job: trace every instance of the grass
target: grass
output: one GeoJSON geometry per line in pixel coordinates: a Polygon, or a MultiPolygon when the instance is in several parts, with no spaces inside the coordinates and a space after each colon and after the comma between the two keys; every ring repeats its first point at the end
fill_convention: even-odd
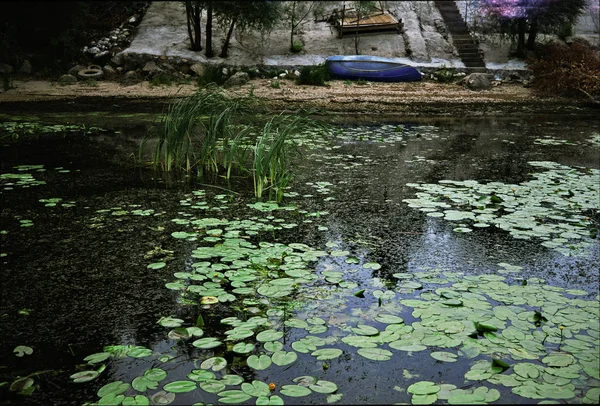
{"type": "MultiPolygon", "coordinates": [[[[203,169],[218,170],[219,161],[216,157],[216,143],[222,135],[225,127],[229,126],[231,117],[234,113],[250,111],[249,106],[253,104],[255,100],[253,96],[230,98],[223,90],[213,86],[201,89],[192,96],[185,97],[169,105],[167,113],[162,117],[160,124],[160,133],[152,157],[152,163],[154,167],[167,171],[182,169],[189,172],[195,167],[199,174],[203,174],[203,169]]],[[[148,136],[143,139],[139,149],[139,158],[141,161],[144,147],[149,140],[148,136]]]]}
{"type": "MultiPolygon", "coordinates": [[[[291,156],[297,152],[294,135],[309,129],[315,129],[327,126],[300,115],[290,116],[281,114],[270,118],[265,122],[263,116],[248,114],[257,112],[256,99],[253,95],[232,97],[222,89],[215,86],[209,86],[190,96],[184,97],[171,104],[159,124],[158,138],[153,148],[151,163],[155,170],[172,171],[182,170],[203,177],[206,173],[219,174],[229,180],[234,171],[252,176],[255,196],[261,199],[267,190],[270,198],[276,198],[279,202],[283,197],[283,192],[292,179],[291,168],[291,156]],[[242,125],[236,121],[242,117],[251,118],[252,125],[242,125]],[[258,133],[255,142],[248,142],[252,129],[258,133]]],[[[138,160],[142,161],[144,148],[151,138],[148,134],[139,145],[138,160]]]]}

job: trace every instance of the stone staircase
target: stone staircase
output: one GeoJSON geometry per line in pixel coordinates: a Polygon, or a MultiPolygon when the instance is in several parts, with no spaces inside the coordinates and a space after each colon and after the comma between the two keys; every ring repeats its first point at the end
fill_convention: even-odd
{"type": "Polygon", "coordinates": [[[444,20],[452,37],[453,42],[465,67],[469,68],[473,72],[486,72],[485,64],[477,42],[471,34],[458,9],[455,1],[445,0],[435,0],[435,4],[444,20]]]}

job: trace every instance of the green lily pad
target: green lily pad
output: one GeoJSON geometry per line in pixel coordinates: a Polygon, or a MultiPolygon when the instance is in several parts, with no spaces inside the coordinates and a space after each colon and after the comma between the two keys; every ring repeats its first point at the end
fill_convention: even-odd
{"type": "Polygon", "coordinates": [[[17,357],[22,357],[25,355],[30,355],[33,353],[33,349],[30,347],[21,345],[16,347],[15,347],[13,351],[17,357]]]}
{"type": "Polygon", "coordinates": [[[288,365],[296,361],[298,357],[296,353],[292,351],[290,352],[280,351],[276,351],[278,352],[273,353],[271,357],[273,363],[279,366],[283,366],[288,365]]]}
{"type": "Polygon", "coordinates": [[[155,380],[151,380],[147,378],[144,376],[137,376],[132,382],[131,386],[136,390],[139,392],[144,392],[149,389],[156,389],[158,386],[158,382],[155,380]]]}
{"type": "Polygon", "coordinates": [[[240,354],[244,354],[249,353],[253,351],[255,347],[255,345],[251,343],[247,343],[241,342],[242,343],[238,343],[233,347],[233,351],[240,354]]]}
{"type": "Polygon", "coordinates": [[[436,402],[438,398],[436,394],[422,395],[416,395],[416,394],[411,397],[411,404],[416,405],[428,405],[432,404],[436,402]]]}
{"type": "Polygon", "coordinates": [[[339,349],[331,348],[324,348],[312,352],[311,355],[317,357],[317,360],[328,360],[337,358],[342,355],[343,351],[339,349]]]}
{"type": "Polygon", "coordinates": [[[323,380],[318,380],[317,382],[308,386],[312,391],[320,393],[328,394],[333,393],[338,390],[338,386],[334,383],[329,381],[323,380]]]}
{"type": "Polygon", "coordinates": [[[105,385],[97,391],[97,396],[101,398],[109,394],[119,395],[126,391],[130,388],[130,384],[122,381],[116,381],[105,385]]]}
{"type": "Polygon", "coordinates": [[[284,402],[282,398],[277,395],[273,395],[269,397],[264,396],[258,397],[255,404],[257,405],[266,406],[277,406],[284,405],[284,402]]]}
{"type": "Polygon", "coordinates": [[[441,387],[433,382],[427,381],[421,381],[411,385],[407,388],[407,392],[417,395],[425,395],[434,394],[440,391],[441,387]]]}
{"type": "Polygon", "coordinates": [[[266,330],[257,334],[256,339],[261,342],[275,341],[278,340],[283,337],[284,333],[282,331],[270,330],[266,330]]]}
{"type": "Polygon", "coordinates": [[[214,393],[221,392],[226,387],[225,383],[215,379],[208,379],[210,380],[205,380],[200,382],[199,385],[201,389],[209,393],[214,393]]]}
{"type": "Polygon", "coordinates": [[[528,363],[518,363],[513,365],[513,369],[516,374],[524,378],[534,378],[532,379],[538,378],[540,374],[540,370],[534,364],[528,363]]]}
{"type": "Polygon", "coordinates": [[[246,382],[242,383],[241,388],[243,392],[254,397],[267,396],[270,394],[270,390],[269,385],[261,381],[253,380],[251,384],[246,382]]]}
{"type": "Polygon", "coordinates": [[[122,405],[125,406],[146,406],[150,404],[150,399],[143,395],[138,395],[134,396],[130,396],[126,397],[122,400],[122,405]]]}
{"type": "Polygon", "coordinates": [[[207,349],[214,348],[219,346],[223,343],[216,338],[212,337],[207,337],[205,338],[201,338],[191,343],[195,347],[203,349],[207,349]]]}
{"type": "Polygon", "coordinates": [[[387,350],[382,349],[378,348],[361,348],[356,352],[362,356],[369,359],[377,361],[387,361],[391,359],[393,353],[387,350]]]}
{"type": "Polygon", "coordinates": [[[271,365],[272,361],[270,357],[264,354],[259,356],[255,355],[250,355],[252,356],[248,357],[247,362],[248,366],[256,370],[262,370],[266,369],[271,365]]]}
{"type": "Polygon", "coordinates": [[[280,393],[286,396],[293,397],[303,397],[308,395],[312,393],[311,389],[307,387],[298,385],[283,385],[280,390],[280,393]]]}
{"type": "Polygon", "coordinates": [[[215,375],[211,372],[207,370],[197,369],[199,370],[192,370],[192,372],[187,375],[187,378],[193,381],[200,382],[208,380],[215,379],[215,375]]]}
{"type": "Polygon", "coordinates": [[[172,393],[183,393],[190,392],[197,389],[197,384],[192,381],[186,381],[182,380],[180,381],[176,381],[168,383],[163,387],[164,391],[172,393]]]}
{"type": "Polygon", "coordinates": [[[82,371],[74,374],[69,377],[74,380],[72,381],[76,383],[81,383],[90,381],[97,378],[98,377],[100,373],[98,371],[94,370],[89,370],[87,371],[82,371]]]}
{"type": "Polygon", "coordinates": [[[444,352],[440,351],[441,352],[433,352],[429,355],[438,361],[449,362],[456,362],[458,358],[458,356],[459,355],[448,352],[444,352]]]}
{"type": "Polygon", "coordinates": [[[111,356],[111,353],[107,352],[103,352],[99,353],[96,353],[88,356],[83,359],[89,363],[87,364],[93,364],[105,361],[107,359],[111,356]]]}
{"type": "Polygon", "coordinates": [[[240,404],[250,399],[252,396],[249,395],[241,390],[226,390],[228,391],[219,392],[218,395],[219,397],[218,402],[226,404],[240,404]]]}
{"type": "Polygon", "coordinates": [[[227,361],[222,357],[212,357],[207,359],[201,363],[200,368],[205,370],[210,369],[213,371],[219,371],[223,369],[227,366],[227,361]]]}
{"type": "Polygon", "coordinates": [[[378,314],[374,319],[374,320],[387,324],[400,324],[404,322],[404,320],[400,317],[394,315],[386,314],[378,314]]]}

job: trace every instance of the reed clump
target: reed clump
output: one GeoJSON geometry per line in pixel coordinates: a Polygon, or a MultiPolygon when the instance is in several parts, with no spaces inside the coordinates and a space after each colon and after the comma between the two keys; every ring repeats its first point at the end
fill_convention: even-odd
{"type": "MultiPolygon", "coordinates": [[[[303,116],[292,116],[281,114],[262,121],[255,113],[251,125],[240,123],[242,118],[256,112],[259,105],[258,100],[251,93],[245,96],[231,96],[218,86],[207,86],[191,96],[182,98],[171,104],[159,124],[159,132],[151,154],[151,164],[155,170],[170,171],[182,170],[188,173],[194,173],[200,177],[207,173],[218,174],[229,180],[234,173],[252,176],[255,196],[261,199],[268,190],[269,197],[281,201],[284,190],[292,179],[291,168],[291,156],[299,152],[293,136],[310,129],[317,129],[326,126],[303,116]]],[[[141,141],[138,157],[142,161],[144,148],[152,138],[148,136],[141,141]]]]}

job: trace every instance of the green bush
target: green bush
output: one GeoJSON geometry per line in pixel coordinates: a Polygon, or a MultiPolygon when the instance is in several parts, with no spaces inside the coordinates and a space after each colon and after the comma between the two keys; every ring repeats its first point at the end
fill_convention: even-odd
{"type": "Polygon", "coordinates": [[[274,81],[272,82],[271,83],[271,88],[279,89],[280,87],[280,82],[278,81],[274,81]]]}
{"type": "Polygon", "coordinates": [[[303,45],[302,43],[298,41],[294,41],[291,50],[294,54],[295,53],[301,52],[303,49],[303,45]]]}
{"type": "Polygon", "coordinates": [[[446,83],[453,82],[455,79],[455,70],[453,69],[449,69],[444,65],[442,65],[442,68],[438,70],[433,73],[434,78],[436,78],[438,82],[442,83],[446,83]]]}
{"type": "Polygon", "coordinates": [[[324,86],[326,81],[330,80],[330,74],[328,70],[324,64],[320,64],[322,65],[306,66],[301,68],[299,77],[297,79],[297,84],[302,85],[324,86]]]}

